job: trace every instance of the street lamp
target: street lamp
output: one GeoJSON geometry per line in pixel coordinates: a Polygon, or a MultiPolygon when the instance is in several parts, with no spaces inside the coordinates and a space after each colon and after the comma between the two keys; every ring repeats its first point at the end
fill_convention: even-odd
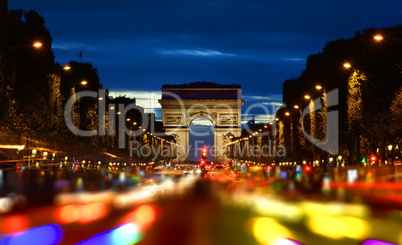
{"type": "Polygon", "coordinates": [[[26,47],[33,47],[37,49],[40,49],[43,45],[42,43],[37,41],[38,42],[30,43],[26,44],[18,45],[7,46],[8,49],[13,50],[26,47]]]}
{"type": "Polygon", "coordinates": [[[285,115],[288,116],[291,114],[289,112],[285,112],[285,115]]]}
{"type": "Polygon", "coordinates": [[[347,62],[343,64],[344,67],[348,69],[352,67],[350,63],[347,62]]]}
{"type": "Polygon", "coordinates": [[[382,35],[377,34],[377,36],[376,34],[373,38],[375,39],[375,41],[379,42],[383,40],[383,39],[382,35]]]}
{"type": "Polygon", "coordinates": [[[294,105],[295,110],[296,109],[299,109],[299,106],[298,105],[294,105]]]}
{"type": "Polygon", "coordinates": [[[33,45],[33,47],[38,48],[38,49],[42,47],[44,45],[40,42],[35,42],[33,45]]]}
{"type": "Polygon", "coordinates": [[[321,90],[322,88],[322,86],[321,85],[317,85],[314,87],[318,90],[321,90]]]}
{"type": "Polygon", "coordinates": [[[87,85],[88,82],[86,80],[82,80],[84,81],[81,81],[81,85],[87,85]]]}
{"type": "Polygon", "coordinates": [[[310,99],[310,96],[309,95],[305,95],[304,98],[308,100],[310,99]]]}

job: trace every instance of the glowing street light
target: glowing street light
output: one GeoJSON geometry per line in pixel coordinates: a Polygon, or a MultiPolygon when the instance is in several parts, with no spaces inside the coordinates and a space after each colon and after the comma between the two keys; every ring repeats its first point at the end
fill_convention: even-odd
{"type": "Polygon", "coordinates": [[[298,105],[294,105],[295,110],[296,109],[299,109],[299,106],[298,105]]]}
{"type": "Polygon", "coordinates": [[[310,100],[310,96],[309,95],[305,95],[304,98],[308,100],[309,98],[310,100]]]}
{"type": "Polygon", "coordinates": [[[88,82],[84,80],[82,82],[81,80],[81,85],[87,85],[88,82]]]}
{"type": "Polygon", "coordinates": [[[343,64],[344,67],[348,69],[352,67],[351,64],[346,62],[346,63],[343,64]]]}
{"type": "Polygon", "coordinates": [[[376,39],[374,40],[378,42],[383,40],[383,39],[382,35],[376,34],[378,35],[376,35],[372,38],[376,39]]]}
{"type": "Polygon", "coordinates": [[[67,65],[62,68],[65,70],[70,70],[71,68],[71,67],[67,65]]]}
{"type": "Polygon", "coordinates": [[[322,86],[321,85],[317,85],[314,87],[318,90],[321,90],[322,88],[322,86]]]}
{"type": "Polygon", "coordinates": [[[275,121],[279,121],[279,118],[275,118],[275,121]]]}
{"type": "Polygon", "coordinates": [[[285,115],[288,116],[291,114],[289,112],[285,112],[285,115]]]}
{"type": "Polygon", "coordinates": [[[40,42],[35,42],[33,45],[33,47],[38,48],[40,48],[44,45],[40,42]]]}

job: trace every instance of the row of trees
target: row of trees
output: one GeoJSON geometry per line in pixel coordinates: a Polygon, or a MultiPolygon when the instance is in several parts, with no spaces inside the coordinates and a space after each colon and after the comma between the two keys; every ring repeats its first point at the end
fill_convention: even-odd
{"type": "Polygon", "coordinates": [[[347,164],[355,165],[362,162],[362,159],[372,155],[384,162],[388,158],[392,159],[400,152],[399,148],[402,138],[402,26],[368,29],[361,32],[357,32],[353,38],[336,40],[327,43],[322,52],[308,56],[306,68],[299,77],[284,82],[283,89],[283,99],[284,107],[277,111],[277,116],[283,124],[283,133],[279,129],[277,134],[282,134],[285,139],[284,144],[288,150],[288,158],[299,159],[307,157],[311,159],[328,159],[332,153],[319,148],[304,138],[301,132],[301,113],[303,108],[310,107],[310,113],[304,118],[303,124],[308,134],[321,141],[325,141],[331,132],[327,132],[327,113],[334,109],[338,111],[338,122],[339,154],[345,159],[347,164]],[[339,103],[327,109],[328,94],[337,90],[339,103]],[[313,110],[315,99],[322,107],[318,110],[313,110]]]}
{"type": "MultiPolygon", "coordinates": [[[[52,44],[52,38],[45,24],[44,18],[35,11],[13,10],[7,11],[7,1],[1,1],[0,12],[0,116],[0,132],[2,136],[1,140],[7,143],[24,143],[30,148],[42,144],[67,151],[106,151],[128,156],[128,142],[132,137],[125,140],[126,148],[119,151],[118,134],[121,130],[118,125],[120,115],[117,110],[119,104],[135,104],[135,100],[122,96],[115,98],[110,97],[107,88],[104,97],[91,98],[87,97],[79,99],[72,107],[72,122],[81,130],[97,130],[102,126],[105,130],[104,135],[98,135],[90,137],[78,137],[66,125],[64,118],[64,109],[68,100],[81,91],[98,91],[104,88],[100,82],[97,70],[91,63],[86,63],[71,61],[64,67],[55,62],[55,57],[51,48],[52,44]],[[100,99],[106,104],[106,111],[103,115],[104,125],[99,125],[99,103],[100,99]],[[31,45],[36,42],[40,42],[43,46],[35,47],[31,45]],[[113,114],[109,114],[111,108],[115,110],[113,114]]],[[[145,133],[151,124],[155,124],[154,118],[144,113],[143,108],[138,107],[124,115],[126,121],[125,126],[130,130],[138,130],[142,125],[145,133]],[[154,120],[144,127],[142,122],[144,115],[154,120]]],[[[151,138],[137,136],[143,144],[147,144],[151,138]]],[[[162,131],[160,126],[155,130],[162,131]]],[[[160,145],[162,139],[158,139],[160,145]]]]}
{"type": "Polygon", "coordinates": [[[291,162],[313,161],[326,162],[331,158],[344,160],[346,164],[354,165],[364,162],[363,158],[374,156],[375,161],[393,160],[401,156],[402,124],[402,26],[384,28],[374,28],[355,33],[353,38],[329,41],[320,53],[311,55],[307,59],[306,68],[299,77],[285,81],[283,85],[283,106],[277,111],[275,120],[267,125],[254,125],[250,130],[245,130],[240,138],[235,138],[229,146],[229,155],[236,159],[270,163],[274,161],[291,162]],[[258,154],[254,156],[234,156],[234,150],[237,146],[238,151],[247,152],[254,146],[268,144],[270,141],[284,146],[286,153],[282,156],[275,155],[267,157],[262,157],[258,154]],[[319,141],[324,142],[331,137],[339,139],[325,150],[318,147],[319,141]],[[334,131],[328,132],[327,124],[334,124],[335,119],[339,127],[334,131]],[[315,139],[315,143],[307,139],[303,131],[315,139]],[[332,112],[338,112],[334,118],[327,117],[332,112]],[[333,94],[332,102],[328,100],[333,94]],[[244,147],[249,148],[244,151],[244,147]]]}

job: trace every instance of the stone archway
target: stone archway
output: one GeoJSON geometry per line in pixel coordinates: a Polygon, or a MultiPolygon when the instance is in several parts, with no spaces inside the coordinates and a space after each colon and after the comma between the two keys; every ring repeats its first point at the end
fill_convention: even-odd
{"type": "Polygon", "coordinates": [[[239,137],[241,132],[241,106],[245,103],[241,96],[241,89],[240,85],[224,85],[206,82],[191,83],[178,85],[162,85],[162,97],[159,101],[162,107],[162,116],[163,124],[166,133],[174,136],[178,145],[178,155],[175,162],[189,162],[189,128],[191,123],[194,119],[204,117],[212,122],[214,130],[214,148],[212,149],[214,157],[214,162],[218,163],[227,161],[225,154],[225,145],[233,137],[239,137]]]}

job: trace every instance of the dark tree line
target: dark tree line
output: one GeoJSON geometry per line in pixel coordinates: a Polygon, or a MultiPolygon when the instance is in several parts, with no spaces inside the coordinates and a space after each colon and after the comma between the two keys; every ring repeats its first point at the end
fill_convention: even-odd
{"type": "MultiPolygon", "coordinates": [[[[70,132],[64,121],[64,110],[67,100],[81,91],[98,91],[103,88],[99,78],[97,69],[90,63],[70,61],[68,65],[68,69],[55,62],[55,58],[52,48],[52,38],[49,31],[46,27],[44,18],[34,10],[27,11],[19,9],[7,11],[7,1],[0,1],[0,108],[0,131],[4,141],[4,135],[14,136],[20,139],[30,139],[33,143],[40,142],[63,144],[67,147],[74,145],[83,150],[91,149],[128,154],[127,150],[119,151],[116,136],[108,134],[90,137],[79,137],[70,132]],[[36,48],[31,45],[36,42],[42,43],[41,48],[36,48]]],[[[126,104],[135,103],[135,99],[126,98],[122,96],[117,98],[110,98],[107,88],[105,98],[81,98],[73,107],[72,114],[72,120],[77,127],[83,130],[91,130],[98,129],[99,123],[98,103],[100,99],[104,99],[107,109],[109,104],[126,104]]],[[[144,111],[131,111],[125,116],[130,117],[131,124],[127,121],[127,126],[130,130],[138,128],[141,123],[144,111]]],[[[105,127],[109,131],[109,114],[106,108],[105,127]]],[[[116,124],[118,121],[118,115],[114,115],[116,124]]]]}
{"type": "MultiPolygon", "coordinates": [[[[402,137],[401,109],[402,69],[402,25],[393,27],[368,29],[361,32],[357,32],[353,38],[336,40],[328,42],[321,52],[307,57],[306,67],[300,77],[285,81],[283,87],[283,101],[285,108],[277,112],[277,116],[282,119],[285,124],[285,136],[298,135],[297,128],[300,118],[300,111],[294,109],[294,105],[304,108],[310,104],[310,100],[303,97],[307,94],[313,100],[321,97],[321,103],[325,102],[327,93],[335,89],[339,90],[339,104],[336,108],[339,112],[339,154],[344,156],[349,164],[359,164],[362,158],[374,154],[384,161],[389,154],[387,146],[393,145],[395,152],[395,146],[401,143],[402,137]],[[376,41],[373,37],[380,34],[384,40],[376,41]],[[351,66],[348,70],[343,65],[347,61],[351,66]],[[284,115],[285,110],[290,112],[290,118],[284,115]],[[320,85],[322,89],[316,89],[316,85],[320,85]]],[[[325,133],[326,111],[319,110],[306,117],[304,123],[309,134],[325,141],[325,133]]],[[[322,159],[327,158],[329,154],[319,149],[310,143],[302,144],[297,137],[294,141],[294,146],[288,145],[287,149],[295,149],[290,152],[290,157],[296,159],[308,155],[310,159],[321,157],[322,159]]]]}

